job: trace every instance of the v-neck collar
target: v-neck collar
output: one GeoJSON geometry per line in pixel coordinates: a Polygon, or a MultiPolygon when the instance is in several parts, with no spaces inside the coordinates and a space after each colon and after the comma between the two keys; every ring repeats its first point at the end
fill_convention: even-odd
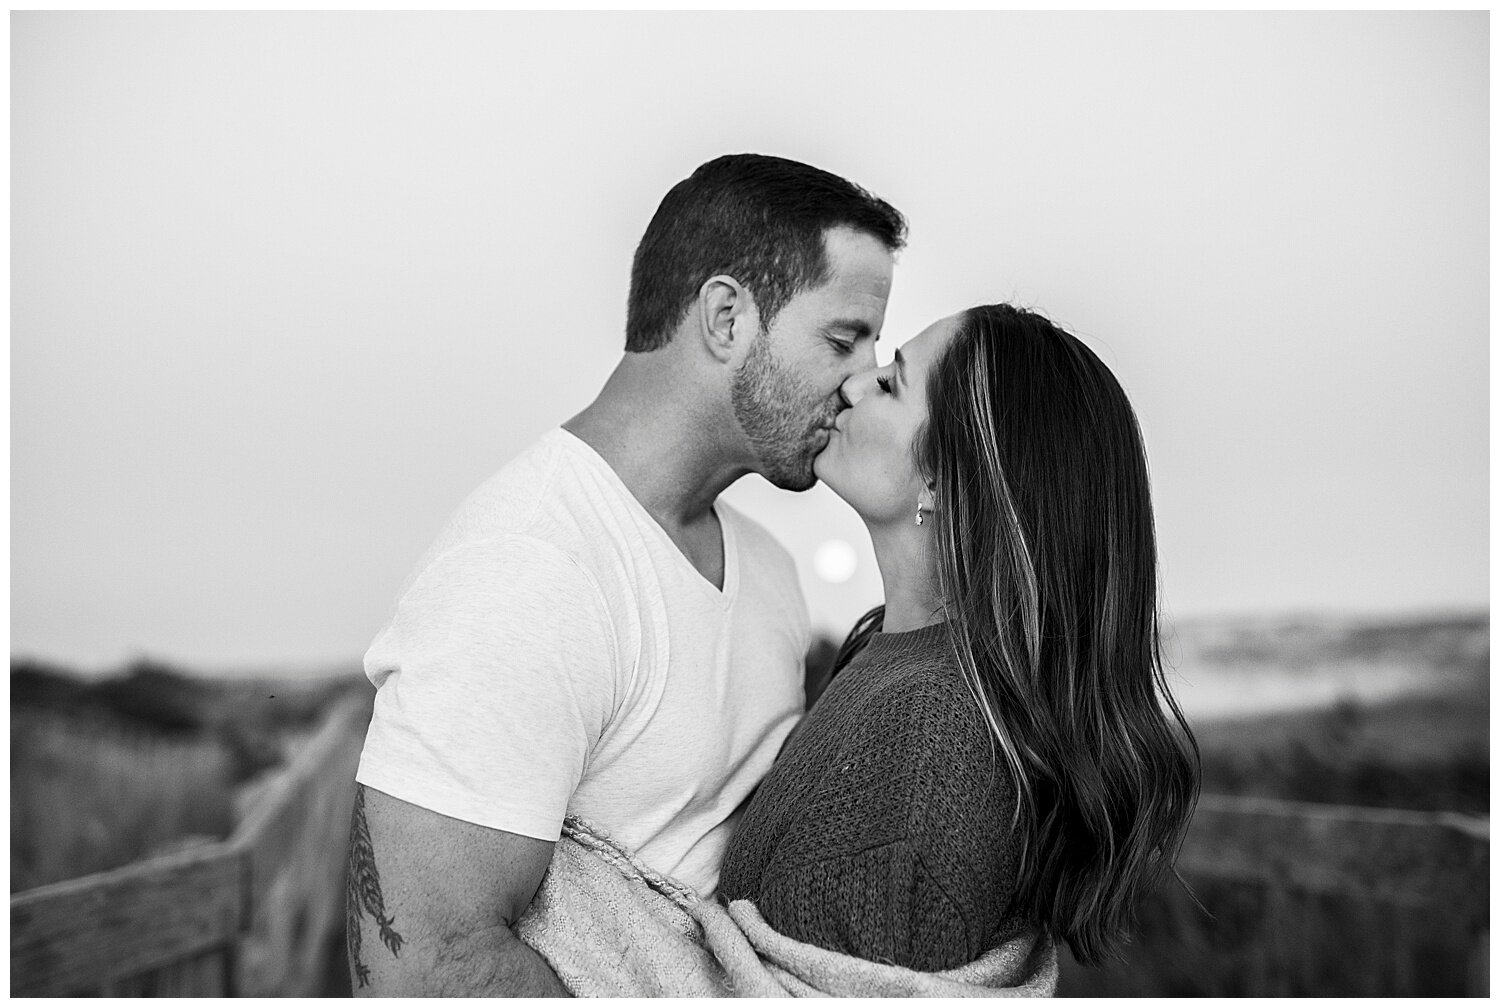
{"type": "Polygon", "coordinates": [[[554,430],[559,442],[581,456],[608,481],[615,487],[640,520],[693,576],[692,580],[727,610],[737,596],[739,584],[739,566],[736,533],[719,499],[714,500],[712,508],[719,525],[723,562],[723,588],[715,586],[691,561],[656,519],[644,506],[608,462],[588,443],[563,427],[554,430]]]}

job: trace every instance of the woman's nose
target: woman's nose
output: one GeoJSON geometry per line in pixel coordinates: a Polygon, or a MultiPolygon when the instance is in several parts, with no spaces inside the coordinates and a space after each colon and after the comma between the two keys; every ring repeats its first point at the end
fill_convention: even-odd
{"type": "Polygon", "coordinates": [[[845,380],[840,387],[840,394],[848,406],[852,406],[858,403],[873,385],[877,368],[856,373],[845,380]]]}

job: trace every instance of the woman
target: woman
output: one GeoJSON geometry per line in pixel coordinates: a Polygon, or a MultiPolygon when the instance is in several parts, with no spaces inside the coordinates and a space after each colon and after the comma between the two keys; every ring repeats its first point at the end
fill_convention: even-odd
{"type": "Polygon", "coordinates": [[[1161,673],[1156,612],[1156,550],[1143,445],[1133,412],[1114,375],[1082,343],[1038,315],[1002,304],[977,307],[936,323],[904,346],[891,365],[847,382],[845,409],[815,472],[859,513],[869,529],[884,584],[885,604],[860,621],[836,660],[837,675],[794,735],[746,810],[721,874],[721,899],[752,901],[770,926],[793,939],[861,958],[932,972],[959,966],[1030,928],[1067,943],[1080,962],[1097,963],[1126,939],[1137,903],[1171,867],[1197,794],[1197,747],[1161,673]]]}

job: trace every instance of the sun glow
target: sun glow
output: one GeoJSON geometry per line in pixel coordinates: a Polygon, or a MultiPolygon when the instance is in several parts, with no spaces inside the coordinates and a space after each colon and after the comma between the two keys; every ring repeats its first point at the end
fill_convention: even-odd
{"type": "Polygon", "coordinates": [[[822,543],[817,549],[814,556],[814,568],[821,579],[832,584],[840,584],[848,581],[858,569],[858,559],[855,551],[849,543],[841,539],[831,539],[822,543]]]}

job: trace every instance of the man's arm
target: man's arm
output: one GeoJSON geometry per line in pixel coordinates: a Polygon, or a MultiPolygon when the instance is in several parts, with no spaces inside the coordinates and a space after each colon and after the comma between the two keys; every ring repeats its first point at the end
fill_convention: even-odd
{"type": "Polygon", "coordinates": [[[348,957],[355,996],[569,996],[567,991],[542,957],[516,937],[510,928],[533,899],[551,859],[553,843],[450,818],[357,784],[347,876],[348,957]]]}

